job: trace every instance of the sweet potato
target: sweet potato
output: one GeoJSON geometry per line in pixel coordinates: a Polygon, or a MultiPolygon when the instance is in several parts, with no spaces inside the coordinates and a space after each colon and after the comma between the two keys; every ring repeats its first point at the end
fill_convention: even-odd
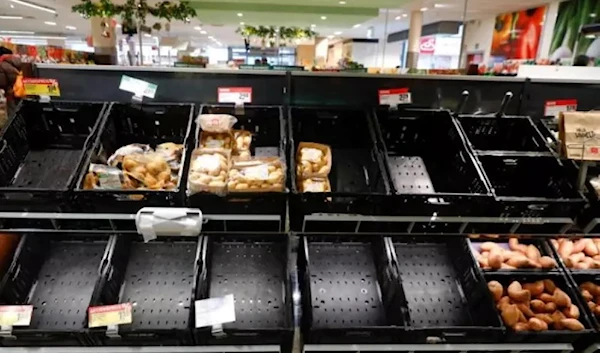
{"type": "Polygon", "coordinates": [[[554,296],[547,293],[542,293],[542,294],[538,296],[538,300],[539,299],[546,303],[553,302],[554,302],[554,296]]]}
{"type": "Polygon", "coordinates": [[[554,328],[558,330],[564,329],[563,328],[561,322],[563,319],[567,319],[566,318],[563,313],[559,311],[556,311],[551,314],[551,318],[553,319],[554,323],[554,328]]]}
{"type": "Polygon", "coordinates": [[[543,281],[544,283],[545,291],[550,294],[553,294],[556,288],[556,286],[554,282],[550,279],[544,279],[543,281]]]}
{"type": "Polygon", "coordinates": [[[492,294],[492,296],[497,303],[502,297],[504,290],[502,284],[501,284],[497,281],[492,281],[488,282],[488,288],[492,294]]]}
{"type": "Polygon", "coordinates": [[[568,318],[578,319],[580,315],[580,313],[579,308],[575,305],[571,304],[570,306],[562,310],[563,314],[568,318]]]}
{"type": "Polygon", "coordinates": [[[568,307],[572,304],[571,299],[566,293],[559,288],[557,288],[554,292],[553,296],[554,298],[553,302],[560,308],[563,307],[568,307]]]}
{"type": "Polygon", "coordinates": [[[533,310],[534,311],[538,313],[544,313],[545,311],[545,303],[542,301],[538,299],[531,300],[530,305],[530,306],[533,310]]]}
{"type": "Polygon", "coordinates": [[[551,313],[557,310],[557,305],[553,302],[547,302],[549,303],[545,303],[545,306],[544,311],[547,313],[551,313]]]}
{"type": "Polygon", "coordinates": [[[579,321],[576,319],[571,318],[568,318],[560,320],[560,324],[564,327],[570,330],[575,331],[580,331],[584,329],[584,325],[579,321]]]}
{"type": "Polygon", "coordinates": [[[513,281],[509,286],[507,290],[509,296],[513,301],[520,302],[529,302],[531,298],[531,293],[528,291],[523,289],[521,285],[518,281],[513,281]]]}
{"type": "Polygon", "coordinates": [[[520,323],[517,323],[512,327],[514,331],[520,332],[525,331],[529,331],[530,329],[529,325],[528,323],[524,323],[518,322],[520,323]]]}
{"type": "Polygon", "coordinates": [[[589,301],[593,300],[593,296],[589,291],[585,289],[581,289],[581,294],[583,298],[587,301],[589,301]]]}
{"type": "Polygon", "coordinates": [[[526,252],[526,256],[530,259],[534,261],[538,261],[540,259],[541,255],[540,251],[538,250],[536,246],[532,245],[528,245],[527,248],[526,252]]]}
{"type": "Polygon", "coordinates": [[[542,256],[539,260],[539,262],[542,268],[545,269],[551,269],[556,267],[557,265],[556,261],[550,257],[548,256],[542,256]]]}
{"type": "Polygon", "coordinates": [[[535,314],[531,309],[529,306],[529,303],[519,303],[517,304],[516,304],[519,310],[524,314],[526,318],[530,318],[535,316],[535,314]]]}
{"type": "Polygon", "coordinates": [[[583,252],[586,247],[591,240],[592,239],[578,239],[580,240],[573,241],[573,248],[572,252],[575,253],[583,252]]]}
{"type": "Polygon", "coordinates": [[[506,306],[511,304],[510,298],[508,296],[504,296],[498,301],[496,306],[498,310],[502,311],[506,306]]]}
{"type": "Polygon", "coordinates": [[[543,281],[537,281],[533,283],[527,283],[522,285],[522,288],[529,291],[531,294],[531,296],[535,296],[534,297],[543,293],[545,288],[544,283],[543,281]]]}
{"type": "Polygon", "coordinates": [[[504,259],[501,252],[496,251],[492,251],[489,256],[488,259],[488,263],[490,268],[495,270],[500,269],[503,263],[504,263],[504,259]]]}
{"type": "Polygon", "coordinates": [[[540,320],[544,321],[545,323],[549,325],[554,323],[554,321],[552,318],[551,314],[545,313],[538,313],[540,314],[535,314],[535,317],[540,320]]]}
{"type": "Polygon", "coordinates": [[[587,255],[592,257],[599,254],[598,248],[596,244],[590,239],[588,240],[590,240],[585,247],[584,252],[587,255]]]}
{"type": "Polygon", "coordinates": [[[521,313],[516,305],[509,305],[505,307],[505,309],[501,312],[501,316],[504,322],[507,326],[512,326],[519,322],[520,317],[521,313]]]}
{"type": "Polygon", "coordinates": [[[533,317],[528,320],[528,323],[531,330],[536,332],[543,331],[548,329],[548,324],[545,322],[537,318],[533,317]]]}
{"type": "Polygon", "coordinates": [[[490,251],[499,247],[499,245],[493,242],[483,242],[480,246],[481,251],[490,251]]]}
{"type": "Polygon", "coordinates": [[[564,259],[568,258],[572,253],[573,251],[573,242],[569,240],[564,240],[559,246],[558,253],[559,251],[560,256],[564,259]]]}

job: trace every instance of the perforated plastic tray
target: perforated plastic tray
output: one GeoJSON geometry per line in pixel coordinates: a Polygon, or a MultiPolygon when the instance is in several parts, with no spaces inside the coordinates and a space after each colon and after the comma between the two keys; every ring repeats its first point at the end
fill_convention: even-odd
{"type": "Polygon", "coordinates": [[[407,303],[411,329],[415,330],[415,339],[428,341],[434,336],[436,340],[457,342],[466,340],[470,342],[497,340],[501,333],[499,321],[494,315],[494,308],[484,292],[487,288],[475,274],[473,269],[474,263],[462,244],[463,239],[456,239],[448,241],[438,241],[431,239],[393,238],[393,244],[399,277],[407,303]]]}
{"type": "Polygon", "coordinates": [[[399,299],[399,285],[394,288],[389,278],[387,257],[383,238],[376,237],[374,241],[360,241],[342,237],[336,239],[310,237],[305,240],[305,287],[305,322],[308,340],[315,343],[354,342],[391,342],[401,334],[404,320],[399,299]]]}
{"type": "Polygon", "coordinates": [[[282,343],[287,337],[291,337],[291,293],[287,273],[287,262],[288,256],[287,237],[284,233],[271,236],[258,235],[222,236],[212,235],[206,237],[206,262],[205,279],[199,293],[201,299],[209,297],[220,297],[230,294],[234,295],[236,322],[222,324],[226,337],[215,339],[208,329],[197,330],[200,342],[229,344],[249,342],[264,343],[282,343]]]}
{"type": "Polygon", "coordinates": [[[112,274],[102,290],[104,302],[96,304],[101,305],[132,302],[134,321],[129,325],[121,325],[118,332],[122,339],[108,339],[102,331],[95,336],[108,345],[124,345],[189,344],[193,342],[190,329],[193,325],[192,308],[198,269],[197,261],[200,252],[198,241],[179,239],[146,243],[132,237],[119,236],[111,256],[112,274]]]}
{"type": "Polygon", "coordinates": [[[33,304],[33,312],[31,324],[27,327],[13,327],[13,334],[18,338],[14,341],[5,339],[2,344],[22,345],[49,344],[48,341],[60,341],[68,345],[86,342],[87,310],[100,276],[100,266],[105,255],[108,239],[89,241],[68,240],[48,241],[49,235],[35,236],[29,235],[23,238],[15,259],[4,281],[1,296],[4,305],[33,304]]]}
{"type": "Polygon", "coordinates": [[[422,193],[426,194],[435,192],[431,179],[427,171],[425,163],[421,157],[394,157],[388,156],[388,164],[390,169],[390,173],[395,176],[393,182],[396,189],[400,193],[422,193]]]}

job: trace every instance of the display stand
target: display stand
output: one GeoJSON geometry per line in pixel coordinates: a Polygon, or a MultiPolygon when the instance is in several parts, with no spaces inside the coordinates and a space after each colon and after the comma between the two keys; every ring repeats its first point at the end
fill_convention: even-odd
{"type": "MultiPolygon", "coordinates": [[[[251,88],[252,101],[243,105],[243,128],[256,134],[258,152],[280,157],[287,166],[287,193],[214,199],[213,195],[186,195],[185,174],[181,178],[181,188],[168,197],[152,199],[167,210],[135,213],[143,204],[132,202],[126,208],[113,196],[114,206],[82,210],[80,205],[97,207],[91,193],[70,209],[29,212],[0,208],[0,233],[27,233],[40,239],[56,240],[62,237],[107,237],[107,265],[100,265],[105,291],[98,296],[104,301],[134,294],[140,288],[126,283],[142,277],[158,281],[180,281],[169,290],[149,290],[148,298],[165,299],[165,293],[176,293],[172,298],[204,299],[227,293],[238,293],[238,322],[217,328],[170,330],[161,322],[138,322],[135,327],[152,330],[135,332],[135,328],[83,332],[83,347],[1,347],[0,352],[151,352],[279,352],[283,353],[320,352],[576,352],[592,353],[600,349],[591,334],[571,343],[555,343],[545,335],[535,343],[513,343],[500,317],[472,318],[475,307],[465,306],[466,299],[486,289],[484,276],[474,260],[452,241],[474,234],[509,234],[543,243],[558,235],[577,236],[583,231],[596,233],[599,217],[584,227],[576,219],[578,207],[584,204],[577,193],[545,194],[528,199],[502,180],[507,168],[495,168],[498,159],[554,158],[536,124],[522,113],[541,110],[528,96],[540,98],[531,81],[519,78],[373,75],[336,73],[216,71],[182,68],[167,69],[108,67],[87,68],[39,65],[39,76],[58,79],[66,99],[114,102],[127,113],[132,94],[115,90],[123,73],[159,85],[154,102],[171,102],[186,107],[179,127],[156,132],[154,125],[168,128],[174,119],[153,119],[142,135],[178,137],[191,152],[199,133],[190,123],[199,111],[240,114],[239,106],[219,104],[219,87],[251,88]],[[330,176],[333,192],[310,195],[297,192],[295,162],[297,143],[319,139],[333,149],[334,163],[330,176]],[[407,87],[414,99],[410,109],[400,106],[392,112],[379,106],[377,90],[407,87]],[[420,158],[412,172],[425,168],[425,180],[399,174],[405,171],[397,162],[407,158],[420,158]],[[453,307],[442,313],[409,313],[426,307],[418,298],[445,300],[430,307],[437,310],[450,301],[453,307]],[[402,192],[402,186],[432,189],[432,198],[402,192]],[[437,190],[443,177],[456,184],[468,181],[462,189],[437,190]],[[504,98],[500,114],[482,116],[495,111],[500,97],[510,90],[516,99],[504,98]],[[439,141],[449,153],[428,154],[430,143],[439,141]],[[442,134],[429,134],[441,120],[447,125],[442,134]],[[186,243],[160,252],[162,244],[186,243]],[[140,255],[145,250],[152,254],[145,264],[140,255]],[[345,320],[377,324],[361,327],[345,320]],[[397,313],[397,317],[382,319],[381,313],[397,313]],[[448,168],[447,154],[457,158],[448,168]],[[442,110],[457,107],[455,115],[442,110]],[[447,170],[431,168],[432,161],[447,170]],[[141,240],[155,238],[149,247],[141,240]],[[261,118],[275,124],[260,125],[261,118]],[[184,261],[193,262],[193,268],[182,265],[184,261]],[[362,314],[367,293],[367,310],[362,314]],[[165,274],[177,268],[178,274],[165,274]],[[573,200],[567,205],[559,199],[573,200]]],[[[571,273],[561,261],[551,274],[570,284],[571,273]]],[[[118,127],[123,118],[115,114],[99,124],[118,127]]],[[[554,179],[560,177],[554,167],[544,170],[528,167],[554,179]]],[[[477,305],[494,309],[483,297],[477,297],[477,305]]],[[[157,319],[149,313],[137,313],[139,317],[157,319]]],[[[585,334],[599,330],[587,324],[585,334]]]]}

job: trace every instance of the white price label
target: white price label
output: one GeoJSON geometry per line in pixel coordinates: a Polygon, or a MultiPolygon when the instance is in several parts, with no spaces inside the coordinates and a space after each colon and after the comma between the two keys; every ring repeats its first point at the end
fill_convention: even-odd
{"type": "Polygon", "coordinates": [[[21,306],[0,306],[0,326],[29,326],[31,322],[33,307],[32,305],[23,305],[21,306]]]}
{"type": "Polygon", "coordinates": [[[218,87],[218,103],[226,103],[243,104],[252,102],[252,87],[218,87]]]}
{"type": "Polygon", "coordinates": [[[393,106],[401,104],[412,104],[412,99],[411,94],[407,88],[398,88],[392,89],[379,90],[379,105],[388,105],[393,106]]]}
{"type": "Polygon", "coordinates": [[[92,307],[88,308],[88,325],[90,328],[126,324],[131,324],[132,320],[132,303],[125,303],[121,304],[92,307]]]}
{"type": "Polygon", "coordinates": [[[560,100],[546,101],[545,104],[544,116],[549,117],[557,117],[562,112],[568,112],[577,110],[577,99],[568,99],[566,100],[560,100]]]}
{"type": "Polygon", "coordinates": [[[236,320],[235,313],[234,298],[233,294],[229,294],[222,297],[204,299],[195,301],[195,324],[196,328],[218,325],[225,323],[233,322],[236,320]]]}
{"type": "Polygon", "coordinates": [[[119,89],[129,92],[133,93],[137,97],[147,97],[152,99],[155,97],[158,85],[154,84],[124,75],[123,74],[120,84],[119,89]]]}

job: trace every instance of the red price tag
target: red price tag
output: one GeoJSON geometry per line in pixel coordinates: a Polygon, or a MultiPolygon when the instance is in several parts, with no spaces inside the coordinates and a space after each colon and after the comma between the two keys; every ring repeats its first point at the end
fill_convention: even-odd
{"type": "Polygon", "coordinates": [[[544,116],[558,117],[559,113],[564,112],[577,111],[577,99],[567,99],[565,100],[554,100],[545,102],[545,107],[544,116]]]}
{"type": "Polygon", "coordinates": [[[252,103],[252,87],[218,87],[218,103],[233,103],[237,104],[252,103]]]}
{"type": "Polygon", "coordinates": [[[132,303],[124,303],[122,304],[99,306],[88,308],[88,324],[89,328],[124,324],[130,324],[132,321],[132,303]]]}
{"type": "Polygon", "coordinates": [[[412,104],[412,98],[408,88],[396,88],[394,89],[386,89],[378,91],[379,97],[379,105],[388,105],[393,106],[401,104],[412,104]]]}

